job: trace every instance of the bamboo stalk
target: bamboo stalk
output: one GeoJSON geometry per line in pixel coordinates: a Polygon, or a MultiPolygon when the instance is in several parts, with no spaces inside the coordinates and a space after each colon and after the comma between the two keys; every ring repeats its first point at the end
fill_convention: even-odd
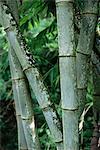
{"type": "MultiPolygon", "coordinates": [[[[22,121],[21,116],[20,114],[19,116],[17,110],[16,112],[17,125],[18,129],[18,150],[28,150],[26,141],[24,133],[22,121]]],[[[15,105],[16,105],[16,104],[15,103],[15,105]]]]}
{"type": "Polygon", "coordinates": [[[17,23],[19,23],[19,19],[18,8],[18,1],[16,0],[3,0],[7,2],[6,3],[9,7],[13,15],[15,20],[16,20],[17,23]]]}
{"type": "Polygon", "coordinates": [[[89,71],[89,67],[90,59],[93,47],[95,33],[95,29],[96,25],[97,17],[98,0],[84,0],[84,6],[82,14],[81,30],[80,31],[79,40],[76,52],[76,59],[77,75],[77,89],[78,93],[79,109],[79,117],[82,112],[84,107],[86,97],[87,89],[87,84],[89,71]]]}
{"type": "MultiPolygon", "coordinates": [[[[1,17],[1,22],[4,27],[6,30],[8,39],[16,54],[19,60],[24,72],[26,75],[30,85],[35,95],[42,110],[48,125],[55,141],[57,145],[57,149],[60,150],[59,147],[62,147],[62,138],[62,134],[59,128],[59,126],[60,124],[55,112],[51,107],[50,98],[50,97],[46,88],[43,83],[43,81],[36,67],[34,66],[32,67],[29,63],[26,57],[26,55],[24,50],[25,49],[21,47],[16,37],[16,33],[12,28],[10,23],[10,19],[8,15],[6,15],[4,8],[3,11],[1,6],[1,12],[4,14],[1,16],[4,16],[3,18],[1,17]]],[[[61,148],[61,149],[62,150],[64,148],[61,148]]]]}
{"type": "Polygon", "coordinates": [[[77,150],[79,149],[78,138],[78,105],[77,101],[76,84],[76,77],[75,58],[75,53],[74,48],[75,50],[74,36],[74,32],[73,13],[73,0],[56,0],[57,17],[58,33],[59,54],[59,58],[60,74],[61,92],[62,108],[62,112],[63,126],[64,150],[77,150]]]}
{"type": "Polygon", "coordinates": [[[100,122],[100,60],[98,60],[99,58],[95,53],[94,57],[95,56],[93,59],[92,64],[93,62],[93,84],[94,88],[93,95],[93,100],[94,106],[93,104],[94,110],[94,117],[95,123],[97,120],[99,124],[100,122]]]}
{"type": "MultiPolygon", "coordinates": [[[[21,114],[22,114],[20,110],[20,116],[17,118],[19,118],[17,122],[18,122],[18,137],[19,145],[19,149],[28,149],[29,147],[30,144],[30,148],[33,143],[34,144],[33,142],[32,144],[31,138],[30,139],[29,134],[27,138],[28,131],[27,133],[27,127],[29,126],[28,123],[26,123],[26,120],[24,124],[26,124],[26,127],[25,126],[23,130],[23,122],[21,114]],[[29,139],[31,141],[29,144],[29,139]],[[27,148],[27,144],[28,142],[28,148],[27,148]],[[24,133],[25,130],[25,135],[24,133]],[[27,139],[27,143],[26,142],[27,139]]],[[[13,77],[14,75],[16,79],[17,73],[18,71],[20,76],[21,75],[23,78],[24,76],[22,72],[21,74],[22,70],[21,72],[21,67],[18,67],[18,65],[19,64],[20,65],[18,61],[17,59],[17,57],[18,56],[14,55],[13,48],[10,53],[9,51],[9,56],[12,56],[8,59],[12,60],[11,59],[15,61],[9,61],[11,62],[11,66],[13,67],[10,67],[12,72],[12,68],[14,69],[12,73],[12,78],[15,78],[13,77]],[[17,65],[16,63],[18,62],[18,63],[17,65]],[[14,73],[15,70],[15,75],[14,73]],[[11,53],[13,54],[10,54],[11,53]],[[15,66],[14,65],[15,63],[15,66]]],[[[15,0],[14,1],[10,0],[7,0],[3,3],[6,3],[9,7],[10,8],[13,15],[17,23],[19,23],[18,7],[18,2],[15,0]]],[[[17,86],[16,85],[16,81],[15,83],[13,82],[12,81],[13,87],[14,95],[17,100],[16,102],[16,99],[15,99],[16,103],[20,104],[16,106],[18,107],[15,109],[23,110],[21,109],[25,106],[22,106],[20,102],[21,100],[17,94],[19,93],[16,94],[16,90],[15,92],[17,86]]],[[[37,144],[36,149],[40,150],[39,149],[41,148],[38,146],[39,144],[37,140],[36,138],[36,146],[37,144]]],[[[27,90],[25,86],[27,86],[25,82],[24,82],[23,86],[24,86],[26,90],[27,90]]],[[[27,107],[32,110],[32,107],[28,106],[27,105],[26,103],[26,107],[27,107]]],[[[29,99],[31,98],[27,99],[25,100],[31,100],[29,99]]],[[[35,130],[35,125],[34,127],[34,132],[35,130]]],[[[18,84],[20,87],[19,83],[18,84]]],[[[30,95],[29,96],[30,98],[30,95]]],[[[18,114],[18,111],[17,112],[18,114]]]]}
{"type": "MultiPolygon", "coordinates": [[[[36,140],[35,125],[33,112],[33,108],[31,98],[30,93],[28,89],[27,80],[26,80],[19,62],[13,50],[13,48],[10,53],[9,51],[9,56],[10,68],[12,77],[13,89],[14,93],[14,97],[16,101],[19,105],[16,104],[16,109],[19,109],[20,114],[21,112],[21,117],[22,123],[26,140],[27,145],[27,149],[30,150],[40,150],[39,145],[36,140]]],[[[22,132],[21,130],[21,132],[20,135],[22,132]]]]}
{"type": "MultiPolygon", "coordinates": [[[[15,105],[16,115],[17,124],[18,136],[18,150],[27,150],[27,145],[24,133],[23,126],[21,116],[20,106],[19,108],[20,105],[18,99],[18,95],[17,97],[16,92],[17,91],[13,90],[14,98],[15,105]]],[[[14,86],[14,84],[12,83],[13,88],[14,86]]],[[[11,69],[11,66],[10,67],[11,69]]]]}
{"type": "Polygon", "coordinates": [[[100,143],[99,139],[100,140],[99,136],[100,132],[100,63],[99,56],[97,56],[94,52],[92,55],[92,61],[93,67],[92,65],[93,71],[92,69],[93,73],[93,84],[94,88],[93,95],[93,105],[94,121],[94,126],[93,135],[91,141],[91,150],[98,149],[100,148],[100,143]]]}

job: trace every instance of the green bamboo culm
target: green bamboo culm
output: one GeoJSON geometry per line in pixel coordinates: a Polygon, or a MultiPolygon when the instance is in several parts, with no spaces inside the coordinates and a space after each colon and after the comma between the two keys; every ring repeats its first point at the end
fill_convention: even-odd
{"type": "Polygon", "coordinates": [[[62,150],[63,149],[62,142],[62,134],[60,130],[60,124],[56,114],[54,110],[51,108],[50,97],[45,86],[44,85],[42,78],[39,73],[36,67],[34,66],[32,67],[29,63],[29,62],[26,57],[26,55],[24,50],[25,49],[21,47],[18,41],[16,36],[16,32],[12,27],[10,23],[10,19],[8,15],[6,14],[4,9],[2,8],[4,7],[0,7],[1,12],[0,13],[3,17],[1,17],[1,22],[4,27],[6,30],[8,39],[12,48],[13,48],[17,56],[25,74],[31,87],[42,110],[48,125],[55,141],[58,150],[62,150]]]}
{"type": "Polygon", "coordinates": [[[63,130],[63,136],[64,146],[64,150],[77,150],[79,149],[78,136],[78,104],[77,100],[76,83],[76,76],[75,57],[75,52],[74,33],[74,25],[73,21],[74,17],[73,12],[74,11],[73,4],[73,0],[56,0],[57,17],[58,35],[59,54],[59,59],[60,75],[61,91],[62,109],[63,130]]]}
{"type": "Polygon", "coordinates": [[[77,77],[77,89],[78,93],[79,111],[79,116],[80,116],[84,108],[86,97],[88,81],[89,69],[90,60],[93,47],[94,39],[95,35],[95,31],[97,19],[98,9],[98,0],[84,0],[83,3],[82,17],[80,33],[79,38],[78,45],[76,51],[76,59],[77,77]]]}

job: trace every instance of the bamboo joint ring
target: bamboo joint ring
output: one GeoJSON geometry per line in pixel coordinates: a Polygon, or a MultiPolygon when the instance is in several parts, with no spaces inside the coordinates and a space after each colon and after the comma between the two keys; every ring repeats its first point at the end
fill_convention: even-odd
{"type": "Polygon", "coordinates": [[[73,0],[56,0],[56,3],[65,2],[73,3],[75,1],[73,0]]]}

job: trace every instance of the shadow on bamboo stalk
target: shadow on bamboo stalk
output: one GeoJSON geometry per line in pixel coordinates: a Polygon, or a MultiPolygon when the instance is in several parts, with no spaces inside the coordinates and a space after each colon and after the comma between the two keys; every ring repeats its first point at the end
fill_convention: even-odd
{"type": "MultiPolygon", "coordinates": [[[[57,145],[57,149],[60,150],[62,150],[63,149],[62,144],[62,134],[59,128],[60,124],[56,114],[54,110],[51,107],[50,97],[46,88],[44,85],[42,78],[39,73],[36,67],[35,66],[31,66],[28,60],[27,60],[24,48],[23,46],[22,48],[18,41],[16,35],[16,33],[12,27],[10,20],[11,19],[9,15],[7,14],[6,13],[4,8],[1,2],[0,12],[1,10],[0,14],[2,15],[1,19],[1,23],[6,30],[7,36],[11,46],[14,50],[17,56],[25,74],[32,89],[41,108],[42,110],[48,125],[50,130],[57,145]]],[[[24,46],[24,43],[23,44],[24,46]]]]}
{"type": "Polygon", "coordinates": [[[98,9],[98,0],[85,0],[84,2],[82,15],[81,28],[79,38],[78,44],[76,52],[76,58],[77,76],[77,89],[78,93],[79,109],[79,116],[80,116],[84,108],[86,98],[87,88],[88,79],[89,71],[89,65],[92,51],[94,43],[95,32],[97,19],[98,9]]]}
{"type": "Polygon", "coordinates": [[[32,100],[30,94],[29,88],[27,84],[27,81],[24,74],[23,75],[22,69],[18,60],[12,48],[9,52],[9,57],[10,67],[12,79],[12,83],[13,87],[14,97],[16,109],[16,113],[18,121],[19,137],[19,144],[22,146],[19,146],[19,150],[25,150],[23,149],[34,150],[40,150],[40,148],[39,144],[37,140],[35,128],[35,124],[34,120],[33,109],[32,100]]]}
{"type": "Polygon", "coordinates": [[[100,149],[100,140],[99,142],[100,138],[99,136],[100,132],[100,63],[99,56],[97,56],[94,52],[92,55],[93,72],[93,83],[94,87],[93,96],[93,102],[94,118],[94,126],[93,135],[91,141],[91,150],[95,150],[100,149]]]}

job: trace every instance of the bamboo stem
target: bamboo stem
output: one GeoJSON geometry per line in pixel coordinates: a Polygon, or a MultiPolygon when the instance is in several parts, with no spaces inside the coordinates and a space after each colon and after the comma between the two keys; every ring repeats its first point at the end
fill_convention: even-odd
{"type": "MultiPolygon", "coordinates": [[[[21,120],[21,115],[18,115],[18,112],[16,111],[17,127],[18,127],[18,150],[28,150],[26,141],[24,132],[23,127],[22,118],[21,120]]],[[[16,108],[16,104],[15,102],[15,106],[16,108]]]]}
{"type": "Polygon", "coordinates": [[[61,92],[62,108],[62,112],[63,126],[64,150],[77,150],[79,149],[78,140],[78,105],[77,101],[76,84],[76,76],[75,57],[75,53],[74,48],[75,50],[74,37],[74,32],[73,13],[73,0],[56,0],[57,17],[58,33],[59,54],[59,58],[60,74],[61,92]]]}
{"type": "Polygon", "coordinates": [[[93,71],[92,69],[93,77],[93,84],[94,88],[93,95],[93,105],[94,121],[94,126],[93,135],[91,141],[91,150],[98,149],[100,148],[100,140],[99,136],[100,132],[100,62],[98,54],[97,56],[96,53],[93,53],[92,56],[92,63],[93,67],[92,65],[93,71]]]}
{"type": "MultiPolygon", "coordinates": [[[[21,116],[20,105],[18,99],[18,96],[16,94],[16,92],[17,91],[13,90],[14,98],[15,105],[16,115],[17,122],[18,136],[18,150],[25,150],[26,149],[27,150],[27,145],[24,132],[23,127],[22,119],[21,116]],[[16,95],[17,96],[16,98],[15,95],[16,95]]],[[[13,88],[14,88],[14,84],[12,83],[13,88]]],[[[11,70],[11,66],[10,64],[10,68],[11,70]]]]}
{"type": "Polygon", "coordinates": [[[88,80],[89,68],[90,59],[93,47],[95,33],[95,29],[96,25],[97,17],[98,0],[94,1],[96,0],[89,1],[91,0],[85,0],[84,3],[84,5],[82,17],[81,28],[79,38],[79,40],[76,52],[76,59],[77,75],[77,89],[78,93],[79,109],[79,116],[80,116],[83,110],[85,103],[86,96],[87,90],[87,84],[88,80]]]}
{"type": "Polygon", "coordinates": [[[94,106],[93,104],[94,110],[94,117],[95,123],[97,120],[99,124],[100,122],[100,60],[97,59],[98,57],[97,58],[95,53],[95,57],[93,59],[93,84],[94,88],[93,93],[93,100],[94,106]],[[97,63],[94,62],[97,61],[97,63]],[[97,117],[98,115],[98,119],[97,117]]]}
{"type": "MultiPolygon", "coordinates": [[[[14,98],[19,105],[16,105],[16,109],[20,109],[19,110],[21,116],[20,119],[22,120],[22,124],[23,126],[22,127],[24,130],[25,137],[27,145],[28,150],[40,150],[39,146],[37,145],[39,145],[36,140],[35,125],[33,113],[33,108],[31,99],[29,90],[28,89],[27,80],[26,80],[19,62],[12,48],[10,53],[9,51],[9,57],[10,67],[12,78],[13,88],[14,94],[14,98]]],[[[22,132],[21,130],[21,132],[20,135],[22,132]]]]}

